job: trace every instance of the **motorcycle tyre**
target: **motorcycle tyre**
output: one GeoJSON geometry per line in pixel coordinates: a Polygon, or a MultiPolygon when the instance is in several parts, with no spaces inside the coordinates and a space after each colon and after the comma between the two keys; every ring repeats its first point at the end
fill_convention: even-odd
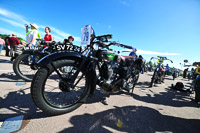
{"type": "MultiPolygon", "coordinates": [[[[85,74],[86,78],[86,86],[87,88],[85,93],[77,103],[68,107],[64,108],[57,108],[50,105],[46,102],[44,98],[42,93],[43,87],[44,83],[45,85],[46,80],[51,72],[55,70],[53,68],[50,64],[45,67],[39,69],[33,79],[31,86],[31,95],[34,102],[36,106],[40,109],[45,113],[51,115],[59,115],[63,114],[68,113],[78,108],[79,107],[84,103],[85,103],[89,95],[91,89],[91,85],[89,81],[89,73],[87,73],[85,74]]],[[[72,59],[68,60],[65,59],[56,61],[53,62],[56,68],[63,65],[64,64],[71,63],[69,62],[73,60],[72,59]]]]}

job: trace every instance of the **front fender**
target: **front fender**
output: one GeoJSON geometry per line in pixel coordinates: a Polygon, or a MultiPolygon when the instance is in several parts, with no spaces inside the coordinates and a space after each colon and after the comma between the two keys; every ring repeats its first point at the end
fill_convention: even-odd
{"type": "Polygon", "coordinates": [[[44,57],[37,62],[37,66],[41,67],[46,65],[53,61],[61,59],[70,59],[77,58],[81,58],[81,54],[80,53],[67,51],[68,52],[64,51],[58,51],[60,52],[55,52],[48,55],[44,57]]]}

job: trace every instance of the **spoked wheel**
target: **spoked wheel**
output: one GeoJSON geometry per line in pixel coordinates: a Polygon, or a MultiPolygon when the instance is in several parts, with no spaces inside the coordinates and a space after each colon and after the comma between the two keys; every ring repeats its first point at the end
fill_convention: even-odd
{"type": "Polygon", "coordinates": [[[20,78],[25,80],[26,81],[32,81],[33,77],[35,74],[38,68],[35,65],[38,60],[42,58],[42,55],[36,54],[32,55],[34,54],[22,54],[18,56],[15,60],[13,64],[13,69],[16,75],[20,78]]]}
{"type": "Polygon", "coordinates": [[[127,81],[126,79],[126,83],[127,87],[126,85],[126,90],[128,90],[128,92],[131,92],[133,93],[134,88],[139,78],[139,71],[137,70],[132,74],[133,75],[129,77],[127,81]],[[131,91],[131,90],[132,90],[133,91],[131,91]]]}
{"type": "Polygon", "coordinates": [[[152,77],[151,82],[149,87],[152,87],[155,82],[158,75],[157,71],[154,71],[154,73],[152,77]]]}
{"type": "Polygon", "coordinates": [[[37,107],[38,107],[44,112],[53,115],[57,115],[70,112],[74,110],[80,106],[86,101],[89,94],[90,88],[88,80],[88,74],[84,71],[86,70],[81,70],[73,83],[70,83],[72,79],[75,76],[73,76],[78,69],[80,62],[77,60],[59,60],[53,62],[46,67],[39,69],[34,78],[32,82],[31,89],[31,93],[33,100],[37,107]]]}

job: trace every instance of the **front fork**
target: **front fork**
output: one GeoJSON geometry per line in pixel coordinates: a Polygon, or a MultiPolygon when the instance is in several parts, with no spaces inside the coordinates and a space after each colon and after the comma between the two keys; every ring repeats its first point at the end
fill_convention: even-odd
{"type": "MultiPolygon", "coordinates": [[[[88,56],[90,52],[89,50],[88,50],[85,55],[84,57],[83,55],[83,59],[79,66],[79,67],[70,79],[71,80],[67,80],[63,77],[62,76],[58,70],[56,68],[53,62],[51,64],[53,68],[58,75],[60,79],[64,82],[66,86],[69,86],[66,88],[70,88],[71,89],[67,91],[69,91],[73,89],[74,89],[74,88],[80,81],[83,77],[84,75],[82,74],[80,78],[79,78],[75,84],[74,83],[77,77],[81,70],[86,69],[86,72],[92,72],[94,73],[95,71],[96,66],[96,62],[98,59],[91,56],[91,57],[88,56]],[[87,63],[89,64],[86,64],[87,63]]],[[[93,75],[94,75],[94,74],[90,74],[93,75]]]]}

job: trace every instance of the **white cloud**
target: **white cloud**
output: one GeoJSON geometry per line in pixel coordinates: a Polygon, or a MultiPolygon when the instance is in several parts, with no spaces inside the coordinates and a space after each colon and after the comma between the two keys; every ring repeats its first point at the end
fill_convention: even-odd
{"type": "MultiPolygon", "coordinates": [[[[141,54],[152,55],[173,55],[177,56],[178,55],[182,55],[178,53],[173,53],[163,52],[159,52],[149,51],[137,49],[137,54],[141,54]]],[[[127,51],[131,52],[133,50],[127,49],[121,51],[124,51],[129,52],[127,51]]]]}
{"type": "Polygon", "coordinates": [[[10,20],[5,18],[0,17],[0,20],[2,20],[14,26],[24,28],[25,30],[25,26],[22,24],[15,21],[10,20]]]}
{"type": "Polygon", "coordinates": [[[151,51],[139,50],[138,48],[137,52],[138,54],[142,54],[155,55],[182,55],[178,53],[174,53],[162,52],[157,52],[151,51]]]}
{"type": "Polygon", "coordinates": [[[120,3],[126,6],[129,6],[128,2],[125,0],[120,0],[120,3]]]}
{"type": "MultiPolygon", "coordinates": [[[[30,22],[26,21],[24,17],[20,15],[9,11],[4,9],[0,8],[0,15],[4,16],[2,17],[0,17],[0,20],[4,20],[3,21],[8,23],[14,26],[20,27],[21,28],[25,28],[24,24],[30,24],[30,22]]],[[[52,31],[56,33],[56,35],[53,35],[55,40],[57,41],[61,41],[65,38],[66,38],[72,34],[70,34],[65,32],[58,29],[54,27],[49,26],[52,30],[52,31]]],[[[81,41],[80,37],[76,37],[76,36],[74,37],[75,41],[79,41],[79,42],[81,41]]],[[[39,25],[39,30],[40,28],[44,29],[46,27],[42,25],[39,25]]],[[[42,31],[39,31],[39,33],[43,36],[46,34],[42,31]]],[[[5,28],[4,31],[6,30],[5,28]]],[[[7,31],[9,31],[8,29],[7,31]]]]}
{"type": "Polygon", "coordinates": [[[0,33],[5,34],[10,34],[15,33],[18,37],[25,38],[26,38],[25,34],[18,33],[14,31],[8,30],[0,27],[0,33]]]}
{"type": "MultiPolygon", "coordinates": [[[[56,33],[64,38],[66,38],[72,34],[70,34],[65,32],[55,28],[56,27],[51,27],[52,30],[56,33]]],[[[79,41],[80,43],[81,39],[80,37],[74,37],[75,42],[76,41],[79,41]]]]}
{"type": "Polygon", "coordinates": [[[19,15],[14,13],[1,8],[0,9],[0,15],[1,15],[8,18],[13,19],[20,22],[24,24],[31,24],[29,22],[25,20],[23,16],[19,15]]]}
{"type": "Polygon", "coordinates": [[[107,27],[110,29],[113,27],[110,25],[107,27]]]}

